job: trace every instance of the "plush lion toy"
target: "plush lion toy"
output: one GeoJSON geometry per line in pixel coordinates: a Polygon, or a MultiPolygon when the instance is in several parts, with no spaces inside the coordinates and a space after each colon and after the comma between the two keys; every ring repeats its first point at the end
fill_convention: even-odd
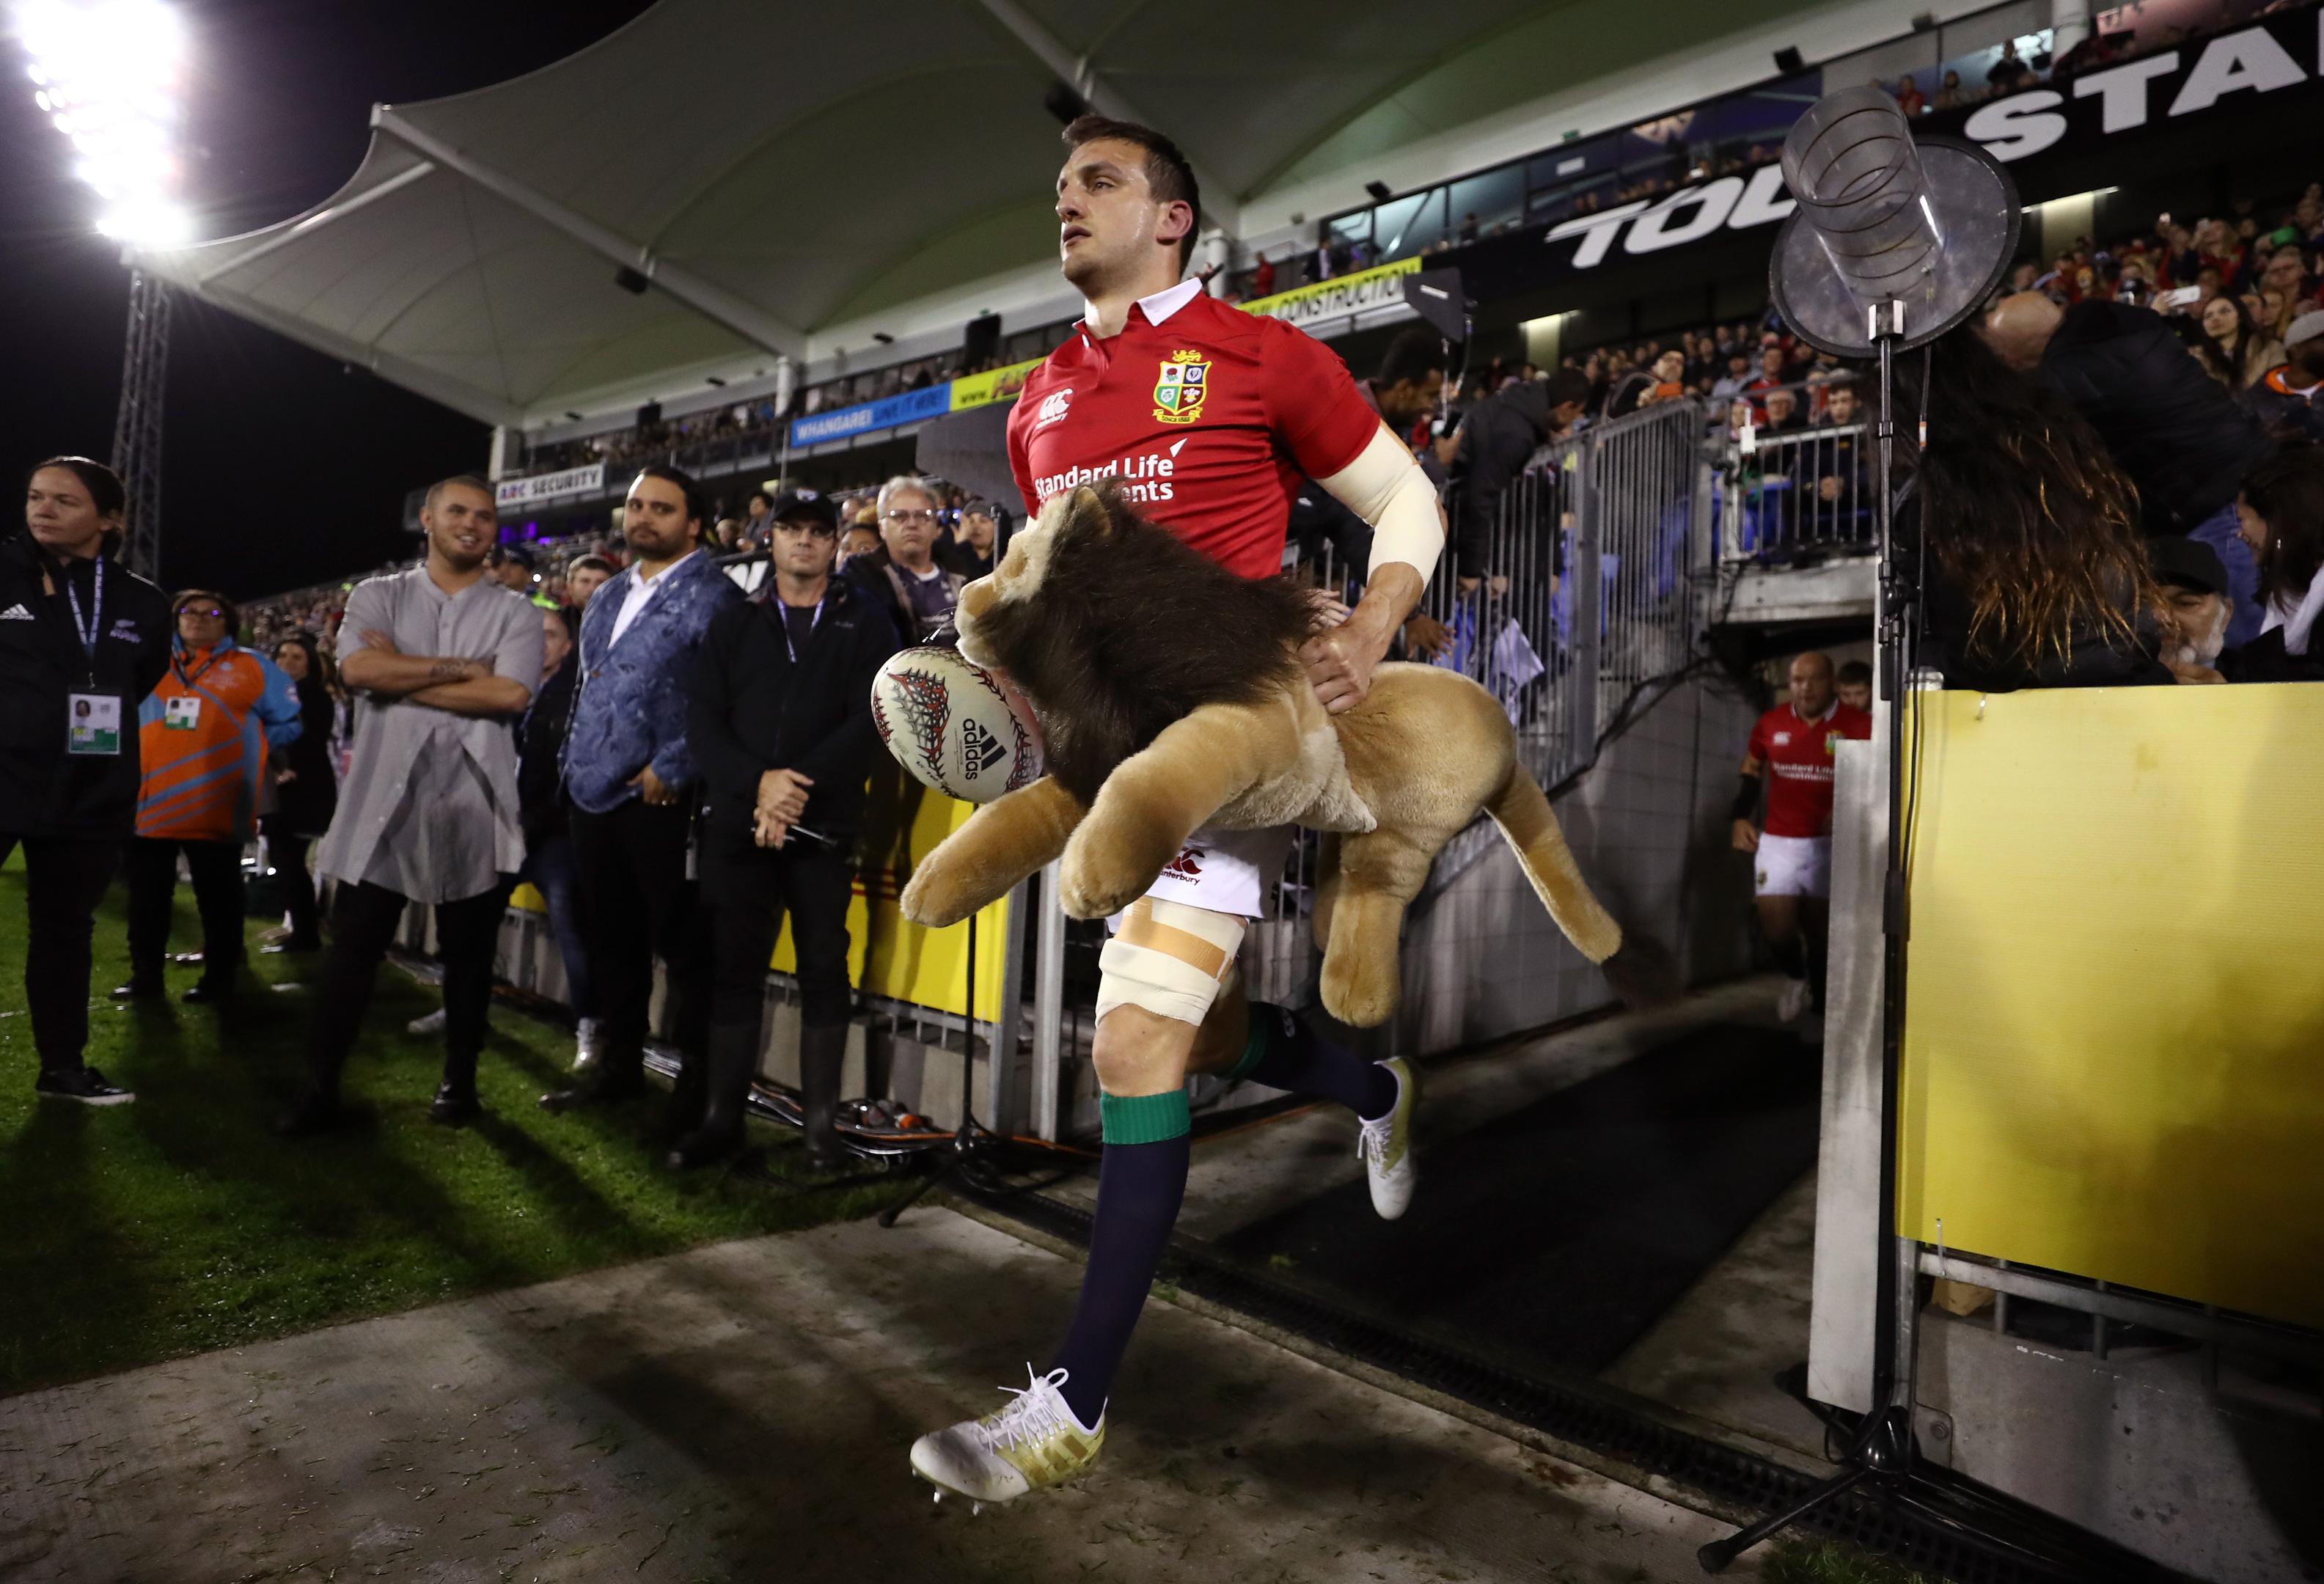
{"type": "Polygon", "coordinates": [[[1111,916],[1142,895],[1199,826],[1251,830],[1290,823],[1325,833],[1313,927],[1324,955],[1320,990],[1325,1009],[1351,1027],[1379,1025],[1397,1006],[1400,920],[1442,846],[1484,811],[1494,819],[1558,926],[1631,1005],[1665,999],[1676,990],[1667,953],[1621,930],[1583,883],[1544,793],[1516,756],[1514,732],[1501,706],[1474,681],[1435,666],[1389,663],[1377,668],[1367,700],[1335,718],[1315,698],[1296,656],[1312,626],[1307,598],[1287,581],[1239,577],[1133,511],[1120,490],[1105,483],[1053,496],[1035,525],[1013,538],[994,573],[964,588],[956,612],[963,656],[1006,676],[1029,700],[1042,721],[1048,774],[983,807],[919,864],[900,898],[905,916],[930,927],[956,923],[1062,854],[1060,901],[1075,918],[1111,916]]]}

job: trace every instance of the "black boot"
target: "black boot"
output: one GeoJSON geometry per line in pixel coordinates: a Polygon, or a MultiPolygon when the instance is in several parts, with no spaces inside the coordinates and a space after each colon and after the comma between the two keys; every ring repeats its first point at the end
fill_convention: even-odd
{"type": "Polygon", "coordinates": [[[542,1095],[538,1103],[553,1113],[623,1100],[641,1092],[644,1088],[642,1047],[632,1045],[628,1048],[608,1048],[577,1085],[542,1095]]]}
{"type": "Polygon", "coordinates": [[[439,1087],[429,1110],[430,1120],[443,1125],[461,1125],[482,1115],[484,1110],[476,1093],[475,1082],[477,1054],[474,1051],[464,1055],[447,1054],[439,1087]]]}
{"type": "Polygon", "coordinates": [[[659,1137],[665,1142],[675,1142],[692,1135],[703,1122],[707,1101],[709,1060],[703,1052],[680,1052],[680,1063],[663,1116],[659,1137]]]}
{"type": "Polygon", "coordinates": [[[801,1030],[800,1063],[805,1137],[809,1166],[819,1173],[843,1170],[849,1163],[849,1155],[835,1131],[835,1117],[847,1042],[848,1024],[801,1030]]]}
{"type": "Polygon", "coordinates": [[[682,1137],[666,1158],[671,1170],[687,1170],[708,1165],[740,1152],[744,1143],[744,1116],[751,1082],[757,1070],[760,1049],[760,1027],[756,1024],[714,1027],[710,1031],[707,1057],[702,1061],[704,1108],[699,1125],[682,1137]]]}

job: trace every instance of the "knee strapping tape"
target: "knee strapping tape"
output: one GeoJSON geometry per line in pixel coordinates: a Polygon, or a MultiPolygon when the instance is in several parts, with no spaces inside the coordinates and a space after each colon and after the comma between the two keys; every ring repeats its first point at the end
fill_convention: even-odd
{"type": "Polygon", "coordinates": [[[1232,982],[1235,961],[1247,926],[1244,918],[1146,897],[1125,912],[1120,928],[1102,949],[1097,1016],[1102,1018],[1117,1005],[1135,1005],[1161,1017],[1200,1026],[1222,990],[1232,982]]]}

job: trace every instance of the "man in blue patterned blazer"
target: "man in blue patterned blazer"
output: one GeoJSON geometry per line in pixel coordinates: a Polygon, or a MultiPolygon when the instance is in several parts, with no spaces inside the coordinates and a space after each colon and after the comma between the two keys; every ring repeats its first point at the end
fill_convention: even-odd
{"type": "Polygon", "coordinates": [[[687,861],[699,778],[686,741],[687,685],[696,650],[715,614],[742,601],[740,592],[701,548],[708,511],[694,479],[676,468],[654,465],[641,470],[631,486],[622,517],[631,565],[590,600],[582,623],[579,680],[562,760],[573,843],[601,1022],[602,1057],[577,1086],[541,1097],[550,1111],[627,1097],[642,1088],[642,1060],[656,954],[663,960],[667,987],[665,1027],[685,1060],[678,1102],[698,1089],[707,1037],[712,955],[707,917],[687,861]]]}

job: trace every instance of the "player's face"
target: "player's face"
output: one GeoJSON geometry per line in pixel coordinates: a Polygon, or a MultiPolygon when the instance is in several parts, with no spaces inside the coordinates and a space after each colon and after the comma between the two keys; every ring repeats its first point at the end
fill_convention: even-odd
{"type": "Polygon", "coordinates": [[[496,540],[496,507],[492,496],[470,485],[450,484],[442,489],[433,504],[422,511],[422,523],[430,549],[456,571],[465,572],[482,566],[496,540]]]}
{"type": "Polygon", "coordinates": [[[1869,682],[1851,682],[1838,684],[1837,690],[1840,702],[1852,708],[1869,713],[1872,702],[1872,689],[1869,682]]]}
{"type": "Polygon", "coordinates": [[[1828,659],[1821,655],[1803,655],[1794,659],[1789,673],[1791,700],[1796,713],[1804,717],[1812,717],[1821,714],[1831,704],[1834,695],[1833,670],[1828,659]]]}
{"type": "Polygon", "coordinates": [[[1154,198],[1145,170],[1145,151],[1132,143],[1102,138],[1072,152],[1058,177],[1056,211],[1058,217],[1062,273],[1087,297],[1142,275],[1167,244],[1169,263],[1176,262],[1176,245],[1194,222],[1192,207],[1182,200],[1163,204],[1154,198]]]}

